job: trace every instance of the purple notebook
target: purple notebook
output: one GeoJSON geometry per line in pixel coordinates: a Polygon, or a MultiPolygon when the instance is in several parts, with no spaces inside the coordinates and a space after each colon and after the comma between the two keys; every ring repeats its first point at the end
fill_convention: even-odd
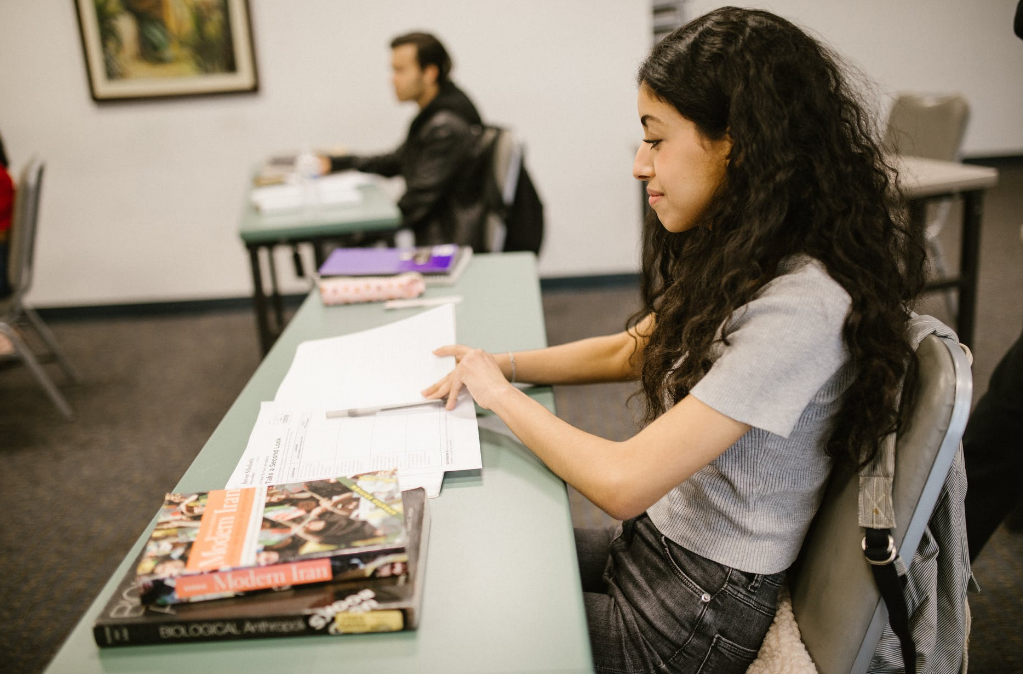
{"type": "Polygon", "coordinates": [[[391,275],[407,272],[419,272],[425,274],[443,274],[451,270],[458,251],[458,246],[453,244],[446,244],[429,247],[420,247],[408,249],[382,248],[339,248],[334,250],[319,269],[320,276],[358,276],[391,275]]]}

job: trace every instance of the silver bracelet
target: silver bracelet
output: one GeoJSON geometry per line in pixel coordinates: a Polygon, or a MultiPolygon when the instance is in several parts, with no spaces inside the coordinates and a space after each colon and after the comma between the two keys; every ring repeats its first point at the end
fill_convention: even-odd
{"type": "Polygon", "coordinates": [[[508,354],[510,362],[511,375],[509,381],[514,384],[516,380],[516,363],[514,354],[509,350],[508,354]]]}

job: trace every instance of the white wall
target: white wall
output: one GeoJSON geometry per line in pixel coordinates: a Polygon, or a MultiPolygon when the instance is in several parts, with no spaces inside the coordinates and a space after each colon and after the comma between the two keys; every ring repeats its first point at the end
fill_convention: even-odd
{"type": "MultiPolygon", "coordinates": [[[[98,105],[90,99],[73,2],[0,0],[0,132],[16,167],[35,153],[47,161],[32,300],[38,307],[244,296],[252,293],[247,254],[236,232],[249,169],[270,152],[343,143],[355,151],[389,150],[402,139],[416,108],[395,103],[389,81],[390,37],[415,28],[434,31],[445,41],[455,60],[454,78],[472,95],[485,119],[513,127],[527,143],[527,162],[546,204],[548,232],[540,270],[547,276],[634,271],[637,267],[640,195],[631,173],[632,153],[639,136],[635,115],[634,73],[649,46],[650,18],[646,3],[610,3],[597,12],[588,0],[462,1],[458,0],[346,2],[336,0],[250,1],[261,90],[257,94],[98,105]]],[[[289,256],[283,250],[278,271],[290,274],[289,256]]],[[[284,289],[294,291],[309,287],[291,279],[284,289]]]]}
{"type": "MultiPolygon", "coordinates": [[[[629,172],[640,134],[635,118],[634,72],[650,45],[649,1],[595,2],[587,0],[460,0],[345,2],[338,0],[250,0],[260,84],[259,94],[97,105],[89,97],[76,18],[71,1],[0,0],[0,130],[16,167],[34,153],[47,161],[33,300],[37,307],[245,296],[251,292],[247,255],[236,233],[249,168],[270,152],[342,143],[357,151],[383,150],[398,143],[415,109],[395,104],[389,84],[387,43],[394,34],[418,28],[437,32],[455,56],[455,78],[473,96],[486,119],[514,127],[528,144],[528,165],[545,201],[548,228],[540,273],[551,276],[630,272],[638,268],[639,191],[629,172]]],[[[971,99],[974,114],[965,147],[968,154],[1023,154],[1023,88],[1019,87],[1023,44],[1010,33],[1015,0],[943,1],[766,0],[760,4],[818,32],[879,84],[879,110],[886,92],[959,89],[971,99]]],[[[687,9],[691,17],[720,3],[691,0],[687,9]]],[[[287,278],[284,290],[301,291],[303,284],[287,278]]],[[[282,251],[279,269],[289,272],[288,256],[282,251]]]]}
{"type": "Polygon", "coordinates": [[[707,0],[687,0],[686,17],[691,18],[726,4],[763,8],[783,16],[815,33],[867,76],[876,87],[873,105],[885,117],[894,95],[900,92],[961,92],[971,103],[971,116],[963,148],[965,156],[1023,155],[1023,41],[1013,34],[1013,21],[1018,0],[778,0],[718,2],[707,0]]]}

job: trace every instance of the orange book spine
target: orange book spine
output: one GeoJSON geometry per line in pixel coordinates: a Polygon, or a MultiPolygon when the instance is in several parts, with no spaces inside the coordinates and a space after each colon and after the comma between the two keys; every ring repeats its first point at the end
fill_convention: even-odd
{"type": "Polygon", "coordinates": [[[208,493],[206,508],[203,513],[198,534],[188,558],[186,570],[193,573],[240,566],[245,554],[244,546],[249,522],[254,510],[256,489],[215,490],[208,493]]]}
{"type": "Polygon", "coordinates": [[[237,593],[286,586],[325,582],[332,579],[332,567],[329,559],[316,559],[306,561],[285,563],[247,569],[178,576],[176,580],[176,593],[179,598],[186,600],[207,595],[214,595],[226,593],[237,593]]]}

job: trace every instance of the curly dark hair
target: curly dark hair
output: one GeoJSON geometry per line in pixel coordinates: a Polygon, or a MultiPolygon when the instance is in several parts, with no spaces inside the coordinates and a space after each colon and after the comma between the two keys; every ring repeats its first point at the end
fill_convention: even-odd
{"type": "Polygon", "coordinates": [[[899,388],[913,355],[906,331],[910,302],[923,288],[925,256],[922,230],[910,224],[900,201],[894,173],[875,139],[874,125],[859,104],[836,55],[793,24],[768,12],[725,7],[699,17],[661,40],[638,71],[639,85],[692,121],[703,136],[714,141],[729,136],[733,143],[723,183],[699,226],[683,233],[667,232],[653,212],[644,224],[642,309],[629,319],[630,328],[652,312],[658,319],[643,351],[642,388],[648,423],[684,396],[710,369],[716,331],[774,277],[783,258],[801,253],[819,260],[852,298],[842,334],[854,376],[826,443],[829,456],[859,466],[873,458],[883,435],[899,427],[899,388]]]}

